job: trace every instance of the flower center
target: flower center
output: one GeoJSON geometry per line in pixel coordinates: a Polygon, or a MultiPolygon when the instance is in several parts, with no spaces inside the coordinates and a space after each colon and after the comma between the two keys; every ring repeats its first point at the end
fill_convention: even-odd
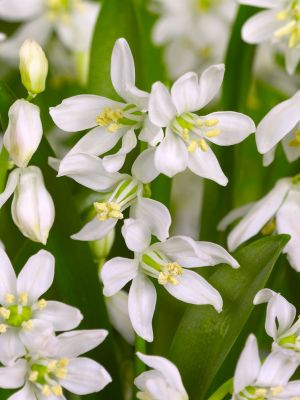
{"type": "Polygon", "coordinates": [[[178,276],[183,276],[184,270],[177,262],[172,262],[167,259],[164,255],[155,251],[151,251],[142,255],[141,260],[143,269],[146,274],[153,277],[157,279],[159,284],[163,285],[168,284],[179,285],[178,276]]]}
{"type": "Polygon", "coordinates": [[[199,10],[201,12],[206,12],[210,10],[216,3],[216,0],[197,0],[198,11],[199,10]]]}
{"type": "Polygon", "coordinates": [[[57,380],[64,379],[67,375],[68,371],[67,367],[70,361],[66,358],[63,358],[58,360],[41,360],[39,364],[39,362],[32,364],[29,374],[28,379],[32,384],[34,384],[40,388],[43,395],[47,397],[48,396],[54,395],[59,397],[63,395],[63,391],[61,386],[57,382],[57,380]]]}
{"type": "Polygon", "coordinates": [[[46,4],[48,11],[48,18],[53,21],[58,19],[67,24],[70,22],[70,15],[73,10],[79,11],[83,11],[84,9],[84,3],[80,0],[46,0],[46,4]]]}
{"type": "Polygon", "coordinates": [[[240,393],[242,397],[248,400],[266,400],[275,396],[276,396],[281,393],[284,389],[282,386],[278,386],[269,388],[248,386],[247,388],[246,388],[240,393]]]}
{"type": "Polygon", "coordinates": [[[109,133],[113,133],[117,132],[120,128],[125,127],[134,126],[139,127],[144,117],[144,115],[136,106],[132,104],[127,104],[123,109],[117,107],[113,108],[109,107],[104,108],[96,118],[96,123],[100,126],[105,127],[109,133]]]}
{"type": "Polygon", "coordinates": [[[123,219],[123,213],[119,210],[121,210],[121,205],[115,202],[95,202],[94,205],[95,211],[96,209],[97,216],[100,221],[105,221],[109,219],[110,218],[119,219],[123,219]]]}
{"type": "Polygon", "coordinates": [[[284,25],[280,28],[276,30],[274,34],[275,38],[280,39],[287,40],[288,48],[293,48],[300,44],[300,9],[299,0],[294,0],[290,2],[288,7],[277,13],[276,17],[278,21],[283,21],[284,25]]]}
{"type": "Polygon", "coordinates": [[[289,336],[281,338],[278,342],[278,343],[280,346],[296,352],[300,352],[300,337],[295,334],[289,336]]]}
{"type": "Polygon", "coordinates": [[[189,113],[185,113],[175,118],[172,125],[173,131],[179,135],[184,141],[186,143],[187,149],[190,153],[194,153],[198,147],[205,152],[208,150],[208,146],[206,140],[220,135],[221,131],[218,127],[219,121],[217,118],[201,118],[195,114],[189,113]]]}

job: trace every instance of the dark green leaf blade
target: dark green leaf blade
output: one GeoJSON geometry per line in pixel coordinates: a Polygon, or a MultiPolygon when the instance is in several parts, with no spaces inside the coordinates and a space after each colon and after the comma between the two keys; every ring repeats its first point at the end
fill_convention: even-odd
{"type": "Polygon", "coordinates": [[[221,293],[224,303],[223,312],[218,315],[211,306],[190,306],[185,313],[176,332],[169,354],[170,358],[179,368],[191,400],[202,400],[214,378],[248,319],[253,309],[253,298],[258,291],[265,286],[275,263],[289,238],[286,234],[261,239],[252,243],[236,252],[235,257],[241,265],[240,269],[234,270],[225,265],[219,267],[209,280],[212,285],[221,293]]]}

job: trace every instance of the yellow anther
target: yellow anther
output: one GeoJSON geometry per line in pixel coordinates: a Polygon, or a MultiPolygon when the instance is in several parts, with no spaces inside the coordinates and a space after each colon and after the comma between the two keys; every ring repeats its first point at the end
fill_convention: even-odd
{"type": "Polygon", "coordinates": [[[7,326],[4,324],[0,324],[0,334],[3,333],[5,333],[7,330],[7,326]]]}
{"type": "Polygon", "coordinates": [[[117,123],[113,123],[109,125],[107,129],[109,131],[107,132],[113,133],[117,132],[119,128],[119,125],[117,123]]]}
{"type": "Polygon", "coordinates": [[[209,137],[207,138],[212,138],[220,135],[221,131],[220,129],[216,129],[208,131],[205,134],[205,136],[209,137]]]}
{"type": "Polygon", "coordinates": [[[68,370],[67,372],[67,368],[57,368],[54,373],[56,377],[60,379],[64,379],[66,377],[68,370]]]}
{"type": "Polygon", "coordinates": [[[45,309],[47,305],[47,301],[44,299],[42,299],[38,301],[37,303],[37,307],[40,311],[41,310],[45,309]]]}
{"type": "Polygon", "coordinates": [[[69,365],[69,359],[67,358],[63,358],[59,360],[57,364],[58,364],[59,367],[65,367],[69,365]]]}
{"type": "Polygon", "coordinates": [[[30,331],[33,327],[33,323],[30,319],[29,321],[25,321],[22,323],[22,327],[24,331],[30,331]]]}
{"type": "Polygon", "coordinates": [[[9,305],[11,305],[15,303],[15,296],[12,294],[9,293],[5,295],[5,302],[9,305]]]}
{"type": "Polygon", "coordinates": [[[197,147],[197,142],[195,140],[191,140],[187,148],[188,152],[193,153],[194,153],[197,147]]]}
{"type": "Polygon", "coordinates": [[[123,117],[123,113],[122,109],[117,108],[119,109],[104,108],[102,112],[96,117],[96,123],[101,126],[106,127],[108,127],[108,131],[111,132],[115,132],[119,129],[118,121],[123,117]]]}
{"type": "Polygon", "coordinates": [[[10,314],[10,310],[6,309],[8,308],[2,307],[0,309],[0,315],[4,320],[5,318],[5,320],[9,318],[10,314]]]}
{"type": "Polygon", "coordinates": [[[50,396],[51,394],[51,390],[49,386],[50,385],[43,385],[42,388],[42,394],[45,396],[50,396]]]}
{"type": "Polygon", "coordinates": [[[174,262],[170,263],[167,263],[164,268],[165,268],[168,273],[175,276],[184,274],[183,273],[183,269],[178,263],[174,262]]]}
{"type": "Polygon", "coordinates": [[[98,220],[103,221],[107,220],[110,218],[119,219],[123,219],[123,213],[119,210],[121,210],[121,206],[118,203],[114,202],[94,202],[94,207],[98,215],[98,220]]]}
{"type": "Polygon", "coordinates": [[[204,123],[204,120],[200,118],[195,120],[195,125],[198,127],[202,127],[204,123]]]}
{"type": "Polygon", "coordinates": [[[277,38],[282,38],[282,37],[290,35],[295,27],[296,23],[295,21],[291,21],[289,22],[281,28],[275,31],[274,36],[277,38]]]}
{"type": "Polygon", "coordinates": [[[262,234],[265,235],[271,235],[276,229],[276,223],[274,219],[271,220],[265,225],[261,231],[262,234]]]}
{"type": "Polygon", "coordinates": [[[52,360],[48,362],[47,367],[48,371],[52,372],[56,370],[57,366],[57,360],[52,360]]]}
{"type": "Polygon", "coordinates": [[[177,285],[179,282],[177,278],[175,277],[182,275],[183,275],[184,270],[183,269],[178,263],[174,262],[172,263],[167,263],[159,274],[158,279],[159,284],[165,285],[165,284],[169,283],[173,285],[177,285]]]}
{"type": "Polygon", "coordinates": [[[38,378],[38,372],[36,371],[31,371],[28,378],[30,382],[35,382],[38,378]]]}
{"type": "Polygon", "coordinates": [[[207,143],[206,143],[204,139],[200,139],[198,142],[198,144],[202,151],[206,152],[208,149],[207,143]]]}
{"type": "Polygon", "coordinates": [[[283,391],[284,388],[281,386],[276,386],[278,387],[273,387],[271,388],[271,392],[272,396],[275,396],[279,394],[283,391]]]}
{"type": "Polygon", "coordinates": [[[62,387],[60,385],[56,385],[51,387],[52,393],[56,396],[62,396],[63,392],[62,387]]]}
{"type": "Polygon", "coordinates": [[[289,39],[288,43],[288,47],[290,48],[294,48],[295,47],[299,44],[300,40],[300,29],[299,27],[295,27],[292,32],[289,39]]]}
{"type": "Polygon", "coordinates": [[[28,302],[28,294],[24,292],[25,293],[21,293],[18,297],[19,303],[23,306],[27,306],[28,302]]]}
{"type": "Polygon", "coordinates": [[[209,119],[205,121],[205,126],[210,127],[216,126],[219,122],[220,121],[216,118],[211,118],[213,119],[209,119]]]}
{"type": "Polygon", "coordinates": [[[184,140],[188,140],[189,138],[189,130],[187,128],[183,128],[182,131],[182,136],[184,140]]]}
{"type": "Polygon", "coordinates": [[[255,391],[255,396],[259,397],[260,398],[264,398],[267,394],[268,390],[267,392],[267,389],[263,388],[257,388],[255,391]]]}
{"type": "Polygon", "coordinates": [[[276,15],[276,19],[279,21],[283,21],[287,19],[289,14],[288,10],[283,10],[279,12],[276,15]]]}

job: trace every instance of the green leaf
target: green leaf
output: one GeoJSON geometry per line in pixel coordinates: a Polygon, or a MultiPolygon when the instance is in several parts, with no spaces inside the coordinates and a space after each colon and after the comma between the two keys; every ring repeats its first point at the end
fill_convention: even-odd
{"type": "Polygon", "coordinates": [[[203,400],[213,380],[247,321],[253,309],[253,299],[256,293],[265,286],[276,261],[290,236],[285,235],[279,235],[258,240],[239,250],[234,255],[240,264],[240,269],[234,270],[227,265],[219,266],[208,281],[221,293],[224,304],[223,311],[219,314],[210,306],[190,306],[186,311],[177,329],[169,354],[170,358],[178,367],[181,372],[183,380],[191,400],[203,400]]]}
{"type": "MultiPolygon", "coordinates": [[[[140,59],[140,47],[138,29],[138,24],[135,9],[132,0],[105,0],[97,21],[91,49],[90,67],[89,74],[89,92],[104,96],[111,98],[116,98],[116,94],[111,82],[110,75],[110,63],[112,50],[116,40],[121,37],[125,38],[129,44],[135,59],[136,67],[142,64],[137,61],[140,59]]],[[[140,80],[138,67],[136,70],[138,82],[140,80]]]]}

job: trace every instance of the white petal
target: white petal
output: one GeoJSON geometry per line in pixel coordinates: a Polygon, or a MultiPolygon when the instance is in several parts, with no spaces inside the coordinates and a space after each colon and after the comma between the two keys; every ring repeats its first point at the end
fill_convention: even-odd
{"type": "Polygon", "coordinates": [[[98,346],[104,341],[108,334],[107,330],[93,329],[95,330],[90,329],[88,330],[80,330],[69,332],[64,333],[57,336],[58,341],[57,346],[57,355],[61,357],[75,358],[82,354],[86,353],[91,350],[98,346]]]}
{"type": "Polygon", "coordinates": [[[0,367],[0,387],[3,389],[10,388],[8,389],[13,389],[21,387],[24,383],[27,370],[27,363],[24,359],[20,359],[13,365],[9,367],[0,367]]]}
{"type": "Polygon", "coordinates": [[[30,384],[28,383],[26,383],[24,387],[20,390],[16,392],[11,396],[7,399],[10,400],[36,400],[36,397],[34,393],[30,384]]]}
{"type": "Polygon", "coordinates": [[[294,48],[287,48],[285,52],[285,61],[286,69],[289,75],[293,75],[294,74],[299,62],[300,58],[300,52],[298,47],[294,48]]]}
{"type": "Polygon", "coordinates": [[[13,365],[16,359],[25,355],[26,351],[19,337],[17,330],[12,328],[13,329],[9,329],[4,333],[0,334],[0,362],[5,365],[9,366],[13,365]]]}
{"type": "Polygon", "coordinates": [[[167,129],[165,138],[163,140],[156,149],[154,160],[156,169],[160,172],[168,176],[168,177],[172,177],[178,173],[183,171],[186,169],[188,161],[188,154],[186,146],[182,139],[171,131],[172,130],[167,129]]]}
{"type": "Polygon", "coordinates": [[[217,94],[222,84],[224,76],[225,68],[224,64],[216,64],[218,65],[213,65],[205,70],[200,76],[199,87],[198,109],[202,108],[208,104],[217,94]]]}
{"type": "Polygon", "coordinates": [[[298,146],[292,146],[289,144],[294,138],[295,140],[295,134],[298,129],[298,123],[295,128],[287,135],[282,139],[282,144],[284,151],[288,161],[291,162],[295,161],[296,160],[300,157],[300,147],[298,146]]]}
{"type": "Polygon", "coordinates": [[[137,88],[136,86],[128,86],[127,89],[126,99],[129,103],[134,104],[141,110],[143,111],[148,110],[149,100],[150,95],[146,92],[137,88]]]}
{"type": "Polygon", "coordinates": [[[228,237],[228,246],[230,251],[234,250],[241,244],[257,234],[264,226],[276,213],[282,204],[290,188],[290,179],[281,179],[276,184],[274,188],[264,197],[260,201],[256,202],[252,209],[249,212],[230,233],[228,237]]]}
{"type": "Polygon", "coordinates": [[[187,72],[178,79],[176,80],[171,89],[172,100],[176,108],[178,115],[182,114],[186,112],[191,112],[199,110],[199,79],[197,74],[193,72],[187,72]]]}
{"type": "Polygon", "coordinates": [[[105,127],[98,126],[90,131],[81,138],[71,150],[67,153],[66,157],[72,154],[83,153],[85,154],[98,156],[103,154],[107,152],[113,148],[118,142],[125,132],[125,129],[121,128],[116,132],[112,133],[108,132],[105,127]]]}
{"type": "Polygon", "coordinates": [[[256,337],[251,334],[248,338],[246,342],[245,346],[239,358],[236,369],[234,375],[234,392],[238,393],[248,386],[252,386],[255,382],[259,373],[261,365],[256,337]]]}
{"type": "Polygon", "coordinates": [[[160,82],[153,83],[152,90],[150,95],[149,104],[149,117],[151,122],[156,125],[160,127],[165,127],[169,125],[176,114],[176,110],[174,105],[170,94],[167,88],[160,82]]]}
{"type": "Polygon", "coordinates": [[[164,135],[163,132],[162,128],[155,125],[151,122],[148,116],[147,115],[144,121],[143,126],[139,135],[139,140],[144,141],[151,145],[152,146],[156,146],[162,140],[164,135]]]}
{"type": "Polygon", "coordinates": [[[9,175],[7,181],[6,186],[4,190],[0,195],[0,208],[2,207],[14,192],[18,183],[21,170],[19,168],[15,168],[9,175]]]}
{"type": "Polygon", "coordinates": [[[97,125],[96,118],[106,106],[109,108],[113,107],[122,108],[123,104],[100,96],[92,95],[77,95],[63,100],[62,103],[54,107],[50,107],[49,112],[55,124],[64,131],[73,132],[89,129],[97,125]]]}
{"type": "Polygon", "coordinates": [[[159,171],[155,168],[154,157],[157,148],[153,147],[143,151],[138,157],[137,157],[132,166],[132,175],[142,182],[145,183],[150,183],[159,175],[159,171]]]}
{"type": "Polygon", "coordinates": [[[202,242],[196,242],[197,251],[197,255],[202,257],[206,257],[208,261],[208,262],[207,266],[211,265],[211,266],[223,263],[231,265],[234,269],[239,267],[239,263],[221,246],[210,242],[206,242],[200,241],[202,242]]]}
{"type": "Polygon", "coordinates": [[[83,317],[80,311],[76,308],[60,302],[56,301],[47,301],[46,307],[42,310],[39,310],[34,313],[34,318],[42,319],[51,323],[55,331],[63,331],[73,329],[77,327],[80,323],[83,317]]]}
{"type": "Polygon", "coordinates": [[[263,154],[263,166],[266,167],[268,166],[274,161],[275,157],[275,156],[277,145],[275,145],[272,149],[267,152],[268,153],[263,154]]]}
{"type": "Polygon", "coordinates": [[[129,344],[133,345],[135,338],[135,334],[131,323],[129,318],[128,307],[128,293],[123,290],[121,290],[113,296],[105,298],[105,301],[107,308],[109,319],[112,325],[129,344]]]}
{"type": "Polygon", "coordinates": [[[16,293],[16,275],[12,265],[4,249],[0,247],[0,266],[1,264],[0,273],[0,303],[4,305],[6,304],[6,302],[5,298],[6,294],[11,294],[15,295],[16,293]]]}
{"type": "MultiPolygon", "coordinates": [[[[154,380],[157,382],[162,379],[162,376],[158,371],[154,370],[149,370],[142,373],[138,376],[135,378],[134,383],[137,388],[142,391],[146,391],[147,389],[147,384],[149,381],[150,380],[154,380]]],[[[142,353],[137,353],[137,355],[141,354],[142,353]]]]}
{"type": "Polygon", "coordinates": [[[62,160],[60,164],[58,176],[68,176],[84,186],[96,191],[106,191],[112,189],[115,184],[121,180],[122,175],[116,173],[112,174],[105,169],[103,165],[103,161],[99,158],[95,156],[86,154],[74,154],[72,155],[68,155],[62,160]]]}
{"type": "Polygon", "coordinates": [[[262,386],[274,387],[279,386],[285,386],[291,377],[294,373],[298,366],[296,359],[290,357],[280,351],[275,351],[270,354],[263,363],[256,381],[257,386],[263,385],[262,386]]]}
{"type": "Polygon", "coordinates": [[[258,44],[270,40],[273,36],[276,30],[282,26],[282,21],[278,21],[276,17],[278,10],[265,10],[267,11],[262,11],[249,18],[243,26],[242,31],[242,37],[245,42],[253,44],[258,44]]]}
{"type": "Polygon", "coordinates": [[[125,220],[122,229],[122,234],[126,243],[127,247],[134,252],[141,252],[146,249],[149,245],[151,240],[151,232],[145,221],[142,219],[134,219],[130,218],[125,220]]]}
{"type": "Polygon", "coordinates": [[[293,323],[296,316],[296,308],[283,297],[279,294],[269,289],[261,289],[256,295],[253,302],[255,304],[268,303],[267,308],[267,312],[265,325],[266,333],[270,336],[275,340],[290,328],[293,323]]]}
{"type": "Polygon", "coordinates": [[[217,229],[221,231],[225,231],[229,225],[230,225],[235,221],[245,216],[251,209],[254,205],[256,203],[252,202],[232,210],[220,221],[217,227],[217,229]]]}
{"type": "Polygon", "coordinates": [[[134,218],[141,220],[148,226],[152,234],[157,237],[161,241],[166,240],[169,235],[169,230],[171,223],[171,217],[169,211],[166,206],[159,202],[155,200],[139,196],[136,203],[132,208],[134,218]]]}
{"type": "Polygon", "coordinates": [[[291,190],[288,194],[283,204],[280,208],[277,214],[276,220],[277,228],[277,232],[281,234],[282,233],[289,234],[291,237],[284,250],[288,255],[288,259],[291,265],[296,271],[300,271],[300,233],[299,229],[300,217],[300,192],[295,190],[291,190]]]}
{"type": "Polygon", "coordinates": [[[101,365],[96,362],[92,360],[87,358],[82,357],[75,359],[69,361],[68,367],[68,371],[67,375],[65,379],[60,380],[60,384],[69,391],[74,394],[83,395],[98,392],[104,388],[107,384],[111,382],[111,378],[107,371],[101,365]]]}
{"type": "Polygon", "coordinates": [[[121,98],[126,99],[127,91],[128,86],[135,86],[135,69],[133,57],[129,46],[127,42],[124,38],[121,38],[116,41],[112,52],[111,61],[111,80],[114,87],[117,92],[121,98]]]}
{"type": "Polygon", "coordinates": [[[103,282],[104,286],[104,296],[111,296],[115,294],[125,286],[130,280],[134,279],[137,274],[138,270],[138,261],[120,257],[115,257],[104,264],[101,270],[101,278],[103,282]]]}
{"type": "Polygon", "coordinates": [[[121,147],[117,153],[110,155],[105,156],[103,159],[103,165],[106,170],[111,173],[113,173],[119,171],[122,167],[125,161],[126,155],[130,152],[136,147],[137,143],[137,139],[134,131],[132,130],[128,130],[130,131],[126,132],[122,139],[122,143],[121,147]]]}
{"type": "Polygon", "coordinates": [[[239,143],[248,137],[251,133],[255,132],[256,127],[252,119],[245,115],[240,113],[234,112],[216,112],[205,117],[208,119],[216,119],[220,122],[215,127],[221,131],[220,135],[207,139],[216,144],[223,146],[227,146],[239,143]]]}
{"type": "Polygon", "coordinates": [[[225,176],[215,155],[208,145],[207,151],[203,151],[197,148],[194,153],[189,153],[188,164],[188,168],[195,174],[204,178],[210,179],[214,181],[223,186],[227,186],[228,180],[226,176],[225,176]]]}
{"type": "Polygon", "coordinates": [[[218,312],[222,311],[223,302],[221,297],[218,291],[211,286],[206,280],[195,272],[185,269],[182,275],[176,277],[178,281],[177,285],[167,283],[164,287],[170,294],[178,299],[187,303],[199,305],[211,304],[218,312]]]}
{"type": "Polygon", "coordinates": [[[109,218],[109,219],[105,221],[101,221],[96,217],[90,221],[86,224],[83,227],[80,231],[75,234],[74,234],[70,237],[75,240],[86,241],[90,241],[99,240],[101,239],[109,233],[114,227],[118,221],[117,219],[109,218]]]}
{"type": "Polygon", "coordinates": [[[276,396],[280,399],[281,398],[286,399],[298,396],[300,392],[300,381],[298,380],[290,382],[285,386],[283,391],[278,395],[276,396]]]}
{"type": "Polygon", "coordinates": [[[55,261],[53,256],[49,252],[44,250],[40,250],[39,252],[29,258],[18,276],[17,283],[17,288],[18,294],[24,293],[28,293],[29,304],[31,304],[39,298],[43,294],[49,289],[52,284],[54,277],[54,267],[55,261]]]}
{"type": "Polygon", "coordinates": [[[128,305],[129,314],[131,322],[135,331],[140,337],[149,342],[153,342],[153,337],[152,320],[155,308],[156,302],[157,297],[155,288],[151,281],[142,274],[142,273],[138,273],[138,275],[134,278],[130,288],[129,294],[128,305]]]}
{"type": "MultiPolygon", "coordinates": [[[[51,323],[47,321],[45,321],[38,319],[31,319],[32,327],[29,329],[23,328],[19,333],[20,338],[22,342],[26,349],[29,349],[31,353],[36,353],[50,355],[49,350],[49,344],[55,343],[55,339],[53,327],[51,323]]],[[[50,347],[52,351],[55,349],[50,347]]]]}
{"type": "Polygon", "coordinates": [[[279,141],[291,131],[300,120],[299,113],[298,111],[300,106],[300,92],[297,92],[292,98],[281,103],[274,107],[263,119],[259,124],[257,128],[256,136],[256,140],[258,151],[263,154],[267,152],[273,148],[279,141]]]}
{"type": "Polygon", "coordinates": [[[0,3],[0,15],[1,19],[12,22],[22,21],[36,17],[44,11],[44,7],[43,3],[39,0],[30,0],[26,3],[26,7],[23,6],[22,0],[2,0],[0,3]]]}
{"type": "Polygon", "coordinates": [[[258,7],[265,8],[274,8],[278,7],[282,5],[282,0],[239,0],[239,3],[242,4],[258,7]]]}
{"type": "Polygon", "coordinates": [[[176,366],[171,362],[164,357],[154,356],[145,355],[138,352],[137,355],[147,366],[159,372],[166,381],[170,386],[178,391],[185,398],[187,394],[183,385],[181,377],[179,372],[176,366]]]}

